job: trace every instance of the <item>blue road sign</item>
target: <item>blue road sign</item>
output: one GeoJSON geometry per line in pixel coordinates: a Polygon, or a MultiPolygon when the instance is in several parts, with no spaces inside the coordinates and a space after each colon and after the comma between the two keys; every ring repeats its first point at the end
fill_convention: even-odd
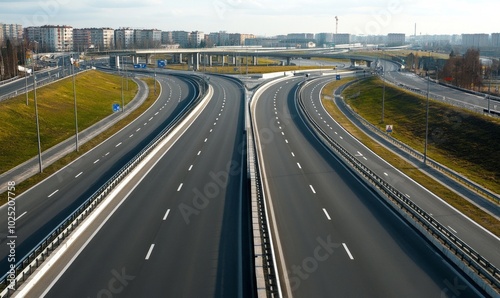
{"type": "Polygon", "coordinates": [[[147,68],[147,64],[145,63],[141,63],[140,66],[142,68],[147,68]]]}
{"type": "Polygon", "coordinates": [[[134,64],[134,69],[138,69],[142,67],[141,66],[140,64],[134,64]]]}
{"type": "Polygon", "coordinates": [[[336,75],[336,80],[341,80],[341,76],[340,75],[336,75]]]}
{"type": "Polygon", "coordinates": [[[157,64],[158,68],[162,68],[166,66],[166,61],[164,60],[157,60],[157,64]]]}
{"type": "Polygon", "coordinates": [[[114,103],[112,106],[112,108],[113,112],[117,112],[120,111],[120,104],[114,103]]]}

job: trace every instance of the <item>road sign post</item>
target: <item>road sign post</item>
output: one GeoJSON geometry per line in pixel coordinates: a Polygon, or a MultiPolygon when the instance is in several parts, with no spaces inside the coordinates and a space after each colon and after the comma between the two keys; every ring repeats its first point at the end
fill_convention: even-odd
{"type": "Polygon", "coordinates": [[[388,133],[392,133],[393,131],[393,125],[386,125],[386,132],[388,133]]]}

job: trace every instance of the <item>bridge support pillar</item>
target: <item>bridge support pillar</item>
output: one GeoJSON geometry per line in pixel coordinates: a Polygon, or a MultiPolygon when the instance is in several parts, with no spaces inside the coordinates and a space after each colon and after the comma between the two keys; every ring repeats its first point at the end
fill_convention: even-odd
{"type": "Polygon", "coordinates": [[[372,61],[366,61],[366,64],[368,68],[371,68],[372,61]]]}
{"type": "Polygon", "coordinates": [[[199,69],[200,57],[200,53],[194,53],[190,55],[188,60],[189,62],[189,69],[191,69],[195,71],[198,71],[199,69]]]}
{"type": "Polygon", "coordinates": [[[351,63],[351,67],[355,67],[356,65],[356,60],[354,59],[350,59],[351,63]]]}
{"type": "Polygon", "coordinates": [[[252,62],[254,66],[257,66],[258,64],[258,60],[257,56],[253,56],[252,58],[252,62]]]}
{"type": "Polygon", "coordinates": [[[287,57],[286,64],[288,66],[292,65],[291,64],[291,57],[287,57]]]}

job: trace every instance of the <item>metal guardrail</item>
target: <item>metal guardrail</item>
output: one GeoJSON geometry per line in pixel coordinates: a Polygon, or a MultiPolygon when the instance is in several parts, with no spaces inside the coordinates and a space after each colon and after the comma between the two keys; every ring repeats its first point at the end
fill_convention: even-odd
{"type": "MultiPolygon", "coordinates": [[[[170,124],[166,127],[142,150],[125,165],[72,213],[54,229],[33,249],[16,264],[14,285],[15,289],[31,275],[43,262],[50,254],[96,207],[125,177],[129,173],[167,136],[169,131],[179,123],[196,105],[208,91],[208,83],[200,77],[196,76],[178,75],[195,81],[198,86],[199,91],[196,97],[189,106],[176,116],[170,124]]],[[[10,296],[14,291],[8,289],[11,283],[8,279],[9,273],[7,273],[0,278],[1,298],[10,296]]]]}
{"type": "MultiPolygon", "coordinates": [[[[427,157],[427,165],[441,172],[442,172],[480,194],[489,198],[499,204],[500,204],[500,195],[497,194],[460,174],[445,166],[427,157]]],[[[377,127],[352,110],[353,109],[342,100],[348,111],[365,126],[375,133],[379,136],[385,139],[414,157],[417,158],[423,162],[424,158],[423,154],[417,151],[408,145],[396,139],[385,133],[377,127]]],[[[339,93],[351,84],[357,82],[358,80],[350,82],[339,89],[339,93]]]]}
{"type": "Polygon", "coordinates": [[[436,239],[460,261],[473,271],[465,273],[478,284],[477,275],[487,282],[479,286],[488,293],[497,295],[500,294],[500,270],[483,257],[471,247],[457,237],[428,213],[422,209],[406,196],[367,167],[338,143],[334,140],[315,122],[313,118],[307,111],[299,92],[298,100],[301,112],[312,126],[320,139],[343,158],[355,170],[354,172],[360,174],[385,195],[390,198],[391,206],[398,211],[403,211],[413,220],[412,224],[416,224],[422,227],[432,236],[436,239]],[[484,289],[485,285],[491,287],[488,289],[484,289]],[[474,273],[476,276],[469,275],[474,273]]]}

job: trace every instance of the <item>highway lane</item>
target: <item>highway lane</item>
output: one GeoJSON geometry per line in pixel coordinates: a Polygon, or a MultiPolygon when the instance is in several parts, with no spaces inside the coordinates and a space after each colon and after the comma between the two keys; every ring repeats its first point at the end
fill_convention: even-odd
{"type": "Polygon", "coordinates": [[[483,256],[498,267],[500,264],[500,250],[497,249],[500,245],[500,239],[484,229],[439,198],[383,160],[345,131],[328,113],[322,104],[320,95],[323,87],[334,79],[328,78],[314,81],[307,85],[303,90],[304,102],[308,110],[318,124],[335,140],[372,170],[385,179],[415,202],[418,205],[426,211],[433,215],[434,218],[446,226],[460,238],[470,245],[483,256]]]}
{"type": "MultiPolygon", "coordinates": [[[[476,107],[479,109],[486,109],[488,106],[488,101],[482,96],[471,94],[458,90],[437,84],[431,81],[429,85],[429,90],[431,98],[450,103],[450,104],[465,107],[476,107]]],[[[412,73],[403,71],[403,72],[396,71],[397,67],[393,63],[385,61],[381,63],[386,67],[386,78],[393,82],[417,89],[425,96],[427,91],[427,82],[426,78],[422,78],[412,73]]],[[[491,105],[490,108],[496,110],[500,110],[500,102],[496,101],[491,101],[491,105]]]]}
{"type": "MultiPolygon", "coordinates": [[[[150,109],[131,124],[77,160],[29,190],[22,194],[17,194],[16,207],[17,216],[16,225],[16,259],[18,260],[25,255],[86,199],[92,194],[119,169],[148,144],[195,96],[195,87],[181,79],[171,76],[159,78],[164,90],[159,99],[150,109]]],[[[0,210],[0,272],[5,273],[8,267],[7,256],[8,252],[7,239],[7,209],[4,205],[0,210]]]]}
{"type": "Polygon", "coordinates": [[[244,94],[234,82],[217,77],[211,77],[210,82],[214,87],[214,96],[202,113],[131,193],[126,200],[101,229],[44,297],[102,297],[112,290],[110,282],[116,272],[127,275],[126,283],[112,284],[120,288],[114,293],[121,297],[252,297],[254,289],[252,285],[250,245],[249,201],[245,198],[242,202],[242,184],[246,176],[244,148],[244,94]]]}
{"type": "Polygon", "coordinates": [[[264,92],[256,104],[254,117],[261,146],[261,155],[264,161],[263,168],[265,175],[263,183],[272,202],[271,206],[276,217],[272,220],[277,230],[277,253],[280,275],[288,280],[283,287],[285,297],[437,297],[454,294],[472,297],[477,295],[472,287],[456,272],[418,235],[377,199],[376,195],[348,171],[311,133],[307,125],[299,118],[295,104],[294,92],[300,79],[291,79],[285,82],[274,85],[264,92]],[[451,285],[459,285],[459,289],[451,289],[451,285]]]}

